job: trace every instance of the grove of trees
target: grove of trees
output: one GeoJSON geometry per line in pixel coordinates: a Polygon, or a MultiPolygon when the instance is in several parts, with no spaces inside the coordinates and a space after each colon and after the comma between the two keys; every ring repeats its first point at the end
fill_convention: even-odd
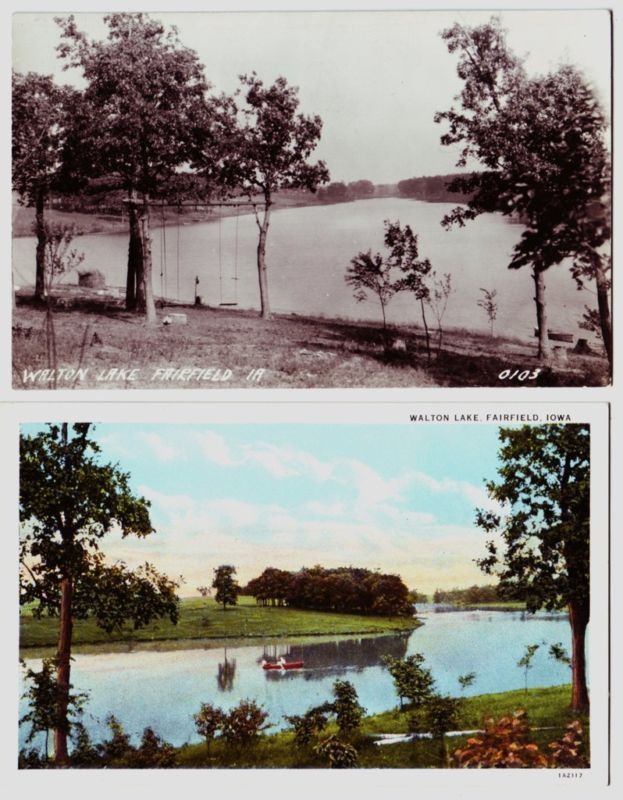
{"type": "Polygon", "coordinates": [[[261,605],[286,605],[295,608],[389,616],[413,616],[413,606],[409,598],[409,591],[399,576],[372,571],[363,568],[349,567],[329,569],[318,566],[293,572],[269,568],[247,584],[246,592],[254,596],[261,605]]]}
{"type": "Polygon", "coordinates": [[[266,87],[255,73],[241,76],[241,90],[233,97],[213,94],[196,52],[181,44],[175,28],[170,29],[141,12],[106,14],[107,40],[91,40],[79,30],[73,15],[57,19],[62,35],[57,51],[67,67],[79,68],[86,85],[83,91],[57,86],[49,76],[13,75],[13,186],[22,202],[35,207],[37,238],[37,298],[44,297],[44,206],[52,187],[58,192],[123,190],[128,211],[129,231],[126,308],[144,315],[147,322],[155,322],[149,206],[155,201],[180,203],[186,192],[205,203],[229,197],[247,198],[255,212],[258,228],[257,262],[262,317],[270,317],[266,257],[266,242],[274,196],[278,190],[303,189],[312,191],[330,178],[325,163],[308,161],[321,136],[321,118],[298,113],[298,90],[281,77],[266,87]]]}

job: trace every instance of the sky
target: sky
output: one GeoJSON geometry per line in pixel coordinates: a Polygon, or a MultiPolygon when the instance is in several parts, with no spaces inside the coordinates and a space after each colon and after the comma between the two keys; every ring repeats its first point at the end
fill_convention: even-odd
{"type": "MultiPolygon", "coordinates": [[[[400,574],[407,586],[423,591],[491,582],[472,561],[484,555],[487,535],[474,525],[475,508],[493,508],[485,490],[485,481],[496,478],[499,427],[485,424],[366,425],[294,424],[264,425],[96,424],[93,435],[102,447],[102,463],[116,462],[131,475],[131,489],[151,501],[151,519],[156,532],[143,540],[122,537],[115,531],[105,538],[102,548],[110,560],[123,559],[131,568],[148,561],[170,576],[184,576],[181,596],[193,596],[198,586],[210,584],[214,568],[226,562],[236,566],[241,584],[258,575],[268,566],[294,570],[319,563],[327,567],[355,565],[400,574]]],[[[23,432],[34,433],[39,427],[27,424],[23,432]]]]}
{"type": "MultiPolygon", "coordinates": [[[[455,22],[474,26],[488,21],[492,11],[392,11],[193,13],[153,13],[167,25],[176,24],[182,44],[196,50],[215,91],[231,93],[238,87],[238,75],[255,70],[266,84],[281,75],[300,90],[301,111],[320,115],[323,121],[322,139],[314,154],[326,161],[333,181],[371,180],[376,183],[392,183],[408,177],[453,172],[458,153],[455,149],[441,146],[439,139],[443,129],[432,121],[436,111],[447,110],[461,87],[456,72],[456,55],[450,55],[438,33],[455,22]]],[[[511,49],[526,57],[529,74],[541,74],[569,61],[582,69],[607,106],[610,98],[610,30],[607,10],[504,10],[501,15],[511,49]]],[[[58,81],[80,85],[80,75],[73,70],[64,72],[54,50],[60,38],[52,13],[18,13],[13,16],[13,68],[20,72],[34,71],[54,75],[58,81]]],[[[99,13],[75,14],[79,29],[97,39],[105,38],[107,30],[99,13]]]]}

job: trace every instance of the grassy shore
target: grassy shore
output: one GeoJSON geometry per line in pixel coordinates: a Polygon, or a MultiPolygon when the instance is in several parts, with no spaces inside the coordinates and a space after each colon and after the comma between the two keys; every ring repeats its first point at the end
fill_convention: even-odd
{"type": "Polygon", "coordinates": [[[158,324],[148,327],[139,316],[123,311],[120,293],[101,296],[72,287],[59,287],[54,314],[56,381],[46,372],[34,374],[49,367],[46,311],[32,303],[32,289],[21,288],[13,318],[13,384],[16,389],[78,388],[93,389],[279,388],[486,386],[500,387],[601,385],[607,382],[607,364],[603,357],[568,354],[566,363],[541,369],[534,381],[524,377],[537,368],[535,343],[461,330],[445,330],[443,349],[428,359],[423,330],[411,326],[388,331],[388,340],[400,340],[400,347],[386,349],[382,329],[376,324],[276,314],[270,321],[260,319],[255,311],[169,305],[158,310],[158,324]],[[172,311],[184,312],[188,324],[164,326],[161,320],[172,311]],[[186,378],[180,371],[187,368],[186,378]]]}
{"type": "MultiPolygon", "coordinates": [[[[358,635],[387,633],[412,630],[421,623],[412,618],[363,616],[359,615],[299,610],[287,608],[257,606],[253,598],[241,596],[237,606],[224,611],[213,599],[193,598],[182,599],[180,606],[180,618],[177,626],[163,619],[137,631],[126,625],[121,633],[106,634],[91,620],[74,622],[74,652],[111,652],[142,648],[151,649],[186,649],[192,642],[205,647],[211,642],[217,647],[224,641],[234,644],[231,640],[248,642],[253,639],[311,637],[354,634],[358,635]]],[[[20,644],[22,656],[39,657],[53,651],[58,637],[58,619],[46,617],[37,620],[29,610],[22,612],[20,619],[20,644]]]]}
{"type": "MultiPolygon", "coordinates": [[[[533,728],[531,740],[538,744],[544,753],[548,753],[547,743],[560,738],[566,724],[579,717],[569,710],[571,688],[567,686],[540,688],[482,695],[464,699],[460,713],[458,730],[472,730],[481,728],[485,717],[500,718],[522,708],[527,711],[529,725],[533,728]]],[[[263,736],[254,746],[236,750],[216,740],[207,751],[205,743],[189,745],[179,749],[179,766],[201,768],[212,767],[309,768],[326,766],[310,747],[300,748],[295,745],[292,732],[287,731],[263,736]]],[[[418,741],[380,746],[374,745],[373,736],[383,733],[408,733],[413,712],[396,710],[365,717],[362,723],[360,735],[353,741],[359,752],[359,766],[365,768],[443,768],[439,742],[423,739],[418,741]]],[[[448,748],[451,753],[465,743],[467,736],[447,738],[448,748]]],[[[323,737],[331,733],[337,733],[335,726],[329,726],[323,737]]],[[[582,718],[583,728],[587,730],[587,720],[582,718]]]]}

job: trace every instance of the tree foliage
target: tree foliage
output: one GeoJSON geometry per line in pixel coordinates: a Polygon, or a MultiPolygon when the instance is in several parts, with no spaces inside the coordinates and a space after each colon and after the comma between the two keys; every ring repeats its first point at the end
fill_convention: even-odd
{"type": "Polygon", "coordinates": [[[226,715],[222,724],[222,733],[225,740],[231,744],[238,745],[248,745],[258,738],[261,732],[272,726],[266,722],[269,714],[253,700],[243,700],[226,715]]]}
{"type": "Polygon", "coordinates": [[[215,601],[223,606],[224,611],[228,605],[233,606],[237,605],[239,587],[235,579],[236,569],[233,565],[222,565],[214,569],[214,576],[212,584],[212,588],[216,588],[215,601]]]}
{"type": "Polygon", "coordinates": [[[408,700],[415,709],[424,706],[432,696],[434,691],[434,679],[429,668],[424,667],[425,659],[422,654],[416,653],[401,659],[390,656],[386,656],[382,659],[384,664],[394,681],[394,685],[400,701],[401,709],[404,699],[408,700]]]}
{"type": "Polygon", "coordinates": [[[336,680],[333,686],[333,692],[335,699],[333,704],[333,708],[340,733],[348,735],[358,730],[362,719],[365,713],[365,709],[359,704],[356,690],[352,683],[348,681],[336,680]]]}
{"type": "Polygon", "coordinates": [[[497,575],[502,596],[525,600],[529,612],[543,607],[549,610],[567,608],[573,635],[573,707],[582,708],[588,704],[585,670],[584,637],[590,615],[589,562],[590,502],[590,434],[588,425],[572,424],[552,424],[500,429],[499,480],[487,483],[488,495],[501,506],[501,511],[477,510],[477,523],[485,532],[496,535],[487,543],[487,555],[476,563],[487,573],[497,575]]]}
{"type": "Polygon", "coordinates": [[[251,580],[245,589],[261,603],[276,605],[286,604],[290,607],[389,616],[413,616],[413,610],[408,589],[399,576],[386,574],[355,567],[343,567],[328,569],[317,565],[310,568],[303,568],[294,573],[269,567],[259,576],[251,580]]]}

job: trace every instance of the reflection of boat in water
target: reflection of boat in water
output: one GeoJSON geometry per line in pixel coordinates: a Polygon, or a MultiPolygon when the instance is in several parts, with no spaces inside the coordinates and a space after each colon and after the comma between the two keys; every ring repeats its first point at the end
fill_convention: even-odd
{"type": "Polygon", "coordinates": [[[288,670],[301,669],[304,665],[304,661],[296,661],[286,662],[282,656],[277,662],[269,662],[264,659],[262,659],[261,665],[264,670],[288,670]]]}

